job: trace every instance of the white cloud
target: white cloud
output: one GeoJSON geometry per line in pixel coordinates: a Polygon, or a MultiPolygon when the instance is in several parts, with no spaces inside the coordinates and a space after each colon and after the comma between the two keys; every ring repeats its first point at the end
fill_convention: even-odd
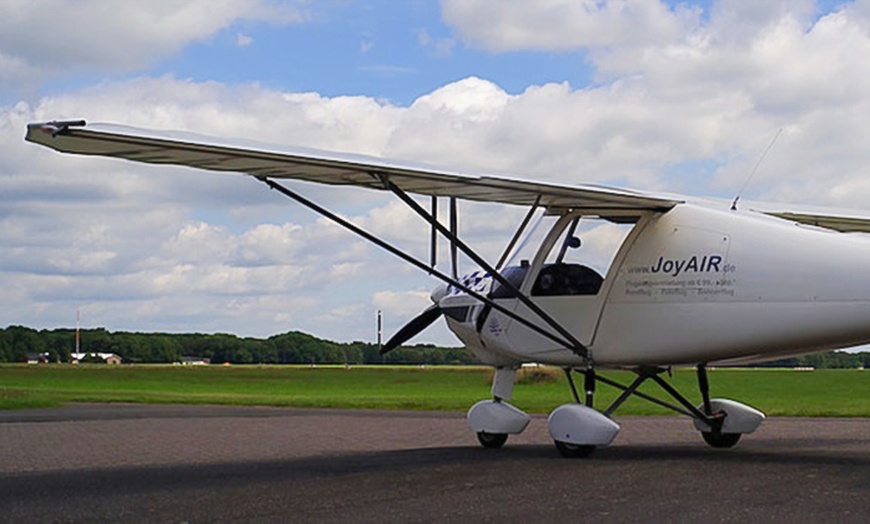
{"type": "Polygon", "coordinates": [[[279,5],[261,0],[168,0],[156,2],[107,2],[100,0],[8,0],[0,3],[0,90],[23,90],[35,88],[46,79],[72,73],[91,72],[122,72],[138,70],[178,51],[191,42],[202,41],[237,21],[257,21],[282,24],[302,22],[306,19],[306,12],[294,3],[279,5]]]}
{"type": "Polygon", "coordinates": [[[456,44],[456,39],[443,37],[439,38],[432,37],[424,28],[417,31],[418,39],[418,43],[425,48],[431,49],[436,56],[444,58],[450,56],[456,44]]]}
{"type": "Polygon", "coordinates": [[[705,31],[712,35],[718,43],[731,46],[744,44],[751,41],[760,33],[766,31],[769,26],[778,24],[785,19],[795,22],[804,30],[809,29],[814,20],[817,2],[813,0],[774,0],[762,2],[747,2],[740,0],[719,0],[712,4],[709,23],[705,26],[705,31]]]}
{"type": "Polygon", "coordinates": [[[246,47],[250,46],[253,42],[253,38],[248,35],[241,33],[237,33],[236,38],[236,45],[239,47],[246,47]]]}
{"type": "Polygon", "coordinates": [[[492,51],[536,50],[553,51],[564,51],[587,47],[658,45],[678,41],[684,37],[686,30],[698,24],[699,10],[680,6],[671,11],[665,3],[655,0],[541,0],[532,3],[524,0],[442,0],[442,14],[446,22],[452,26],[465,41],[492,51]]]}
{"type": "MultiPolygon", "coordinates": [[[[205,174],[185,169],[151,167],[104,159],[64,156],[21,141],[25,123],[68,113],[156,128],[187,129],[252,138],[371,152],[385,142],[393,109],[362,97],[329,99],[314,95],[280,93],[252,86],[233,87],[212,83],[199,84],[168,77],[107,84],[57,97],[44,98],[35,106],[20,104],[0,111],[0,140],[10,146],[0,162],[0,240],[8,249],[0,250],[0,280],[12,296],[21,298],[5,317],[34,325],[63,325],[72,306],[87,309],[91,320],[118,329],[167,329],[166,324],[186,330],[217,330],[264,336],[290,327],[324,333],[310,309],[317,304],[323,312],[335,306],[322,304],[327,292],[339,296],[350,279],[378,280],[389,274],[407,274],[402,265],[389,259],[379,262],[361,242],[304,210],[288,204],[264,186],[242,176],[205,174]],[[241,318],[257,305],[264,309],[252,318],[241,318]],[[180,319],[172,321],[166,307],[176,308],[180,319]],[[273,119],[273,114],[286,114],[293,118],[273,119]],[[366,117],[369,125],[357,124],[366,117]]],[[[331,188],[327,193],[344,203],[337,207],[361,218],[384,200],[368,193],[331,188]]],[[[307,185],[300,190],[317,198],[325,188],[307,185]]]]}

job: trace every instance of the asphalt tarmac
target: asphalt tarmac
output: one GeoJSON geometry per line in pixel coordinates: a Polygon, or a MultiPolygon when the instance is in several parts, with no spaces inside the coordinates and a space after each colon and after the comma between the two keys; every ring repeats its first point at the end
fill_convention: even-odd
{"type": "Polygon", "coordinates": [[[623,428],[612,446],[598,450],[588,459],[562,459],[547,436],[545,417],[536,417],[523,435],[512,437],[502,450],[479,448],[461,413],[399,412],[196,406],[75,405],[59,409],[0,412],[0,522],[142,521],[153,522],[395,522],[577,522],[688,521],[738,522],[870,522],[870,419],[772,418],[729,451],[707,448],[687,419],[664,417],[617,417],[623,428]]]}

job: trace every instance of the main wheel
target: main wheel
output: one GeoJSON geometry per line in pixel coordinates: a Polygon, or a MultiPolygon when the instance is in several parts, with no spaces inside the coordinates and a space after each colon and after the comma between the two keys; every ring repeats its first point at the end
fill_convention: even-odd
{"type": "Polygon", "coordinates": [[[575,444],[559,441],[554,441],[556,448],[563,457],[570,458],[581,458],[588,457],[597,447],[593,445],[583,445],[575,444]]]}
{"type": "Polygon", "coordinates": [[[740,439],[742,434],[738,433],[724,433],[717,431],[712,432],[700,432],[703,438],[707,444],[714,448],[730,448],[736,445],[740,439]]]}
{"type": "Polygon", "coordinates": [[[488,448],[500,448],[507,442],[508,434],[498,433],[477,432],[477,438],[482,446],[488,448]]]}

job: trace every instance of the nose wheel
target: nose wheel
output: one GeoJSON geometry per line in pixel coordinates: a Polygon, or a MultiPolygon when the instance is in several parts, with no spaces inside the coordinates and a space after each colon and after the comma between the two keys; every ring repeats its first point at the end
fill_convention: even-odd
{"type": "Polygon", "coordinates": [[[708,445],[714,448],[730,448],[735,446],[740,439],[742,433],[724,433],[720,431],[714,431],[712,432],[701,432],[702,437],[708,445]]]}
{"type": "Polygon", "coordinates": [[[562,456],[566,458],[585,458],[592,454],[597,447],[593,445],[582,445],[559,441],[554,441],[555,447],[562,456]]]}
{"type": "Polygon", "coordinates": [[[501,448],[506,442],[509,434],[501,433],[478,432],[477,435],[478,440],[483,447],[492,449],[501,448]]]}

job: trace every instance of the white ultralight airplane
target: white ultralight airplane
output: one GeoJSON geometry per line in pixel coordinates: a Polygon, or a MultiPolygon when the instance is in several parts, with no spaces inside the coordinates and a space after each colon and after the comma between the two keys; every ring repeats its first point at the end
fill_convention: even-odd
{"type": "Polygon", "coordinates": [[[377,158],[106,125],[86,125],[83,120],[29,124],[25,139],[63,152],[114,157],[154,164],[173,164],[209,170],[245,173],[443,281],[431,295],[433,304],[383,345],[383,353],[399,346],[443,315],[452,331],[483,362],[495,368],[491,400],[480,401],[469,409],[467,421],[484,447],[499,447],[526,428],[531,417],[510,403],[517,370],[524,363],[544,363],[564,368],[575,401],[556,408],[548,418],[549,432],[562,456],[581,457],[613,441],[620,428],[610,417],[630,396],[637,396],[691,417],[705,441],[713,447],[733,447],[743,434],[755,431],[764,419],[762,412],[732,400],[710,398],[707,374],[709,364],[758,361],[870,343],[870,238],[849,232],[870,232],[870,219],[847,215],[747,210],[709,201],[586,185],[566,185],[476,175],[377,158]],[[390,191],[428,222],[432,229],[430,261],[420,260],[351,223],[278,182],[285,179],[390,191]],[[458,237],[456,199],[524,206],[530,208],[497,263],[489,263],[458,237]],[[597,270],[582,260],[578,234],[589,222],[611,224],[624,235],[607,266],[597,270]],[[673,366],[695,366],[702,401],[697,407],[661,376],[673,366]],[[623,391],[603,412],[594,409],[594,393],[598,382],[623,391]],[[447,239],[451,249],[452,275],[435,268],[438,234],[447,239]],[[620,384],[598,373],[604,368],[626,368],[637,374],[632,384],[620,384]],[[646,380],[656,383],[673,399],[670,403],[637,390],[646,380]],[[461,278],[456,271],[457,250],[481,268],[461,278]],[[449,223],[441,224],[436,210],[439,196],[449,198],[449,223]],[[575,372],[583,376],[584,394],[582,400],[572,377],[575,372]],[[428,210],[409,194],[431,196],[428,210]],[[528,228],[537,214],[539,227],[528,228]]]}

